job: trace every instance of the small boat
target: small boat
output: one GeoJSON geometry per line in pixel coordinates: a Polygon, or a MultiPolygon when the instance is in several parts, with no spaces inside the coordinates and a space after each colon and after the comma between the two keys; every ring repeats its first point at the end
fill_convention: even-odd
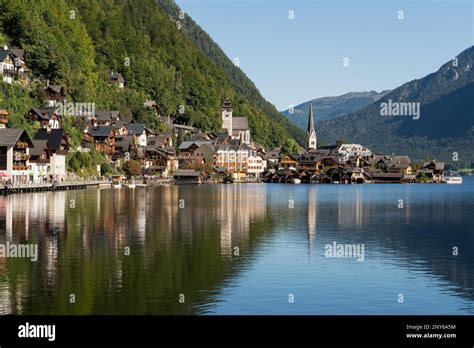
{"type": "Polygon", "coordinates": [[[445,177],[445,182],[448,184],[462,184],[463,182],[463,178],[460,176],[449,176],[445,177]]]}
{"type": "Polygon", "coordinates": [[[298,178],[293,178],[292,180],[293,184],[300,184],[301,182],[302,181],[298,178]]]}
{"type": "Polygon", "coordinates": [[[118,184],[113,184],[113,188],[118,189],[120,189],[122,187],[121,183],[116,183],[118,184]]]}
{"type": "Polygon", "coordinates": [[[134,183],[129,183],[127,186],[127,187],[132,189],[136,188],[136,184],[134,183]]]}

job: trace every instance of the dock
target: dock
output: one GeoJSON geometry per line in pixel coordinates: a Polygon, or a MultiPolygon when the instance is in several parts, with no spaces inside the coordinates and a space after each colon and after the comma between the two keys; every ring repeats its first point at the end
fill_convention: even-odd
{"type": "Polygon", "coordinates": [[[39,183],[24,183],[9,185],[3,184],[5,183],[0,183],[0,191],[1,195],[5,195],[23,193],[35,192],[56,191],[61,191],[78,190],[85,189],[89,187],[111,187],[111,182],[107,180],[95,180],[93,181],[75,181],[39,183]]]}

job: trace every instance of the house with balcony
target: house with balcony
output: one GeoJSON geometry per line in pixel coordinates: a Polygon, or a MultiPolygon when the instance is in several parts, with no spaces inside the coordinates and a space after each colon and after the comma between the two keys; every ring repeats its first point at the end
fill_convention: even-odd
{"type": "Polygon", "coordinates": [[[4,83],[12,84],[17,73],[15,67],[15,59],[13,55],[8,48],[9,47],[4,47],[0,52],[0,76],[4,83]]]}
{"type": "Polygon", "coordinates": [[[111,156],[115,153],[116,137],[116,133],[115,129],[111,126],[99,126],[95,127],[89,127],[86,132],[83,138],[82,147],[89,148],[93,148],[97,151],[101,152],[107,155],[111,156]]]}
{"type": "Polygon", "coordinates": [[[29,150],[34,146],[32,141],[26,132],[26,131],[19,129],[5,128],[0,130],[0,172],[2,176],[11,179],[13,183],[25,182],[25,183],[29,181],[29,150]]]}

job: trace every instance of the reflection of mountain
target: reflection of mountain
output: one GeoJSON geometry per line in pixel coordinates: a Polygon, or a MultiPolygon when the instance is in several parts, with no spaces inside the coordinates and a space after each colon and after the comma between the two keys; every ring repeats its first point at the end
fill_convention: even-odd
{"type": "Polygon", "coordinates": [[[127,313],[191,314],[205,311],[228,278],[235,277],[251,258],[253,249],[269,223],[266,219],[266,185],[239,187],[233,186],[215,186],[203,196],[198,187],[162,187],[155,190],[92,190],[76,192],[44,193],[11,196],[0,200],[0,222],[6,221],[5,233],[0,229],[0,243],[6,240],[38,242],[40,257],[37,263],[24,260],[11,260],[0,265],[1,313],[47,314],[127,313]],[[73,305],[67,305],[69,293],[74,293],[78,301],[73,305]],[[178,295],[185,294],[186,304],[179,303],[178,295]],[[233,255],[233,247],[238,247],[240,256],[233,255]],[[75,200],[75,208],[69,209],[71,199],[75,200]],[[183,209],[178,208],[181,201],[185,204],[183,209]],[[129,247],[130,256],[125,255],[129,247]]]}
{"type": "MultiPolygon", "coordinates": [[[[269,261],[270,267],[283,267],[276,270],[276,282],[285,281],[279,274],[288,271],[274,255],[286,257],[290,271],[307,277],[305,283],[325,286],[325,279],[311,279],[313,275],[330,273],[338,262],[320,263],[325,243],[365,243],[366,259],[396,266],[413,274],[425,274],[435,282],[445,283],[450,293],[457,293],[466,299],[474,299],[472,271],[474,242],[472,232],[465,226],[473,226],[472,199],[465,209],[459,209],[459,196],[446,196],[445,186],[407,185],[392,186],[380,185],[361,186],[329,185],[258,185],[214,185],[161,187],[154,189],[93,190],[0,197],[0,241],[39,243],[40,258],[36,264],[28,260],[0,259],[0,313],[45,314],[127,313],[132,314],[200,314],[215,310],[220,300],[227,300],[229,292],[241,290],[239,283],[249,274],[245,271],[261,271],[260,265],[269,261]],[[312,260],[306,270],[293,269],[292,258],[312,260]],[[454,259],[450,252],[453,245],[460,246],[460,255],[454,259]],[[73,306],[67,302],[70,293],[76,294],[76,302],[73,306]],[[400,197],[405,201],[404,209],[398,209],[396,203],[400,197]],[[295,208],[288,209],[289,198],[295,199],[295,208]],[[179,303],[179,294],[184,294],[186,303],[179,303]],[[70,208],[71,199],[75,200],[76,208],[70,208]],[[239,256],[233,253],[239,247],[239,256]]],[[[371,274],[361,273],[361,278],[370,280],[371,274]]]]}
{"type": "MultiPolygon", "coordinates": [[[[405,204],[403,209],[398,209],[396,204],[398,197],[389,202],[375,198],[367,187],[356,186],[351,188],[343,187],[331,193],[338,198],[330,199],[316,195],[317,205],[316,216],[318,235],[323,231],[334,231],[330,238],[336,238],[341,243],[364,243],[366,247],[366,257],[370,257],[370,253],[379,252],[389,255],[397,255],[396,262],[406,269],[430,274],[442,281],[447,282],[460,294],[474,300],[474,283],[471,266],[474,253],[474,236],[469,228],[474,222],[468,210],[461,211],[441,199],[435,199],[426,203],[417,203],[415,210],[410,201],[416,202],[415,194],[408,189],[402,194],[405,204]],[[452,246],[459,246],[459,256],[452,256],[452,246]],[[449,233],[456,230],[456,234],[449,233]],[[334,218],[337,217],[337,225],[334,218]]],[[[308,216],[314,205],[308,197],[308,216]]],[[[313,248],[324,249],[323,245],[313,242],[313,248]]]]}

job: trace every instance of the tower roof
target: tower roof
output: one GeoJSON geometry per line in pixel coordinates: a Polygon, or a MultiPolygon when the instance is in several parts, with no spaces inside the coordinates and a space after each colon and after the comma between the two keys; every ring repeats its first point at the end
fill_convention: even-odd
{"type": "Polygon", "coordinates": [[[308,130],[307,128],[308,133],[312,133],[310,132],[314,131],[314,122],[312,102],[310,104],[309,118],[308,123],[308,130]]]}
{"type": "Polygon", "coordinates": [[[230,100],[228,99],[226,99],[223,103],[222,108],[225,109],[232,109],[232,104],[230,100]]]}

